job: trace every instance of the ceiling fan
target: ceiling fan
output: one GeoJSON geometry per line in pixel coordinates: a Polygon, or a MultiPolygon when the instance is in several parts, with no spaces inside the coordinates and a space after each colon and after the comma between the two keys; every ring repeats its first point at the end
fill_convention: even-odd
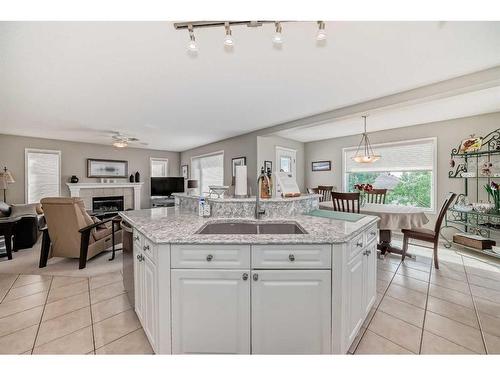
{"type": "Polygon", "coordinates": [[[147,145],[147,143],[141,142],[140,142],[139,138],[127,135],[117,131],[112,131],[112,137],[111,135],[112,141],[112,146],[118,148],[124,148],[129,146],[129,144],[134,143],[138,143],[142,145],[147,145]]]}

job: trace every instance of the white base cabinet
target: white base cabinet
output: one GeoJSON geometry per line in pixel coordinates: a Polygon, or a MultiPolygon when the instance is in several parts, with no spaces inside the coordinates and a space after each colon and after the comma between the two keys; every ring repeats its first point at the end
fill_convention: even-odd
{"type": "Polygon", "coordinates": [[[175,269],[171,271],[172,309],[172,354],[199,354],[203,353],[222,354],[250,354],[250,283],[248,270],[175,269]]]}
{"type": "Polygon", "coordinates": [[[331,270],[253,270],[252,275],[252,353],[257,354],[330,354],[331,328],[331,270]]]}
{"type": "Polygon", "coordinates": [[[134,230],[134,245],[135,311],[155,352],[159,354],[345,354],[358,333],[376,298],[376,228],[372,227],[348,243],[329,245],[194,245],[156,245],[134,230]]]}

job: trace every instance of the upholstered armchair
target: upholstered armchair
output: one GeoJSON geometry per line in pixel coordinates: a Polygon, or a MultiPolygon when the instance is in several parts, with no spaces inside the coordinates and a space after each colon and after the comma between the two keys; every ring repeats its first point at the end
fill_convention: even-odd
{"type": "Polygon", "coordinates": [[[58,257],[79,258],[79,268],[82,269],[86,267],[87,260],[112,247],[121,242],[122,238],[122,234],[121,230],[115,230],[115,226],[112,218],[102,221],[92,217],[86,212],[82,198],[71,198],[59,197],[57,198],[45,198],[41,200],[47,226],[43,231],[42,246],[39,267],[45,267],[49,258],[54,257],[58,257]]]}

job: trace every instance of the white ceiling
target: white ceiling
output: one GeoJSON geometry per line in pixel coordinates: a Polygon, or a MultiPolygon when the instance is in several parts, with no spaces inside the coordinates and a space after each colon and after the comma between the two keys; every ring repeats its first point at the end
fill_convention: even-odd
{"type": "MultiPolygon", "coordinates": [[[[490,88],[417,104],[370,111],[367,120],[367,131],[371,132],[421,124],[447,120],[495,112],[500,112],[500,86],[490,88]]],[[[325,139],[359,134],[363,132],[363,119],[359,116],[354,116],[317,125],[286,130],[277,132],[277,135],[303,142],[308,142],[325,139]]]]}
{"type": "Polygon", "coordinates": [[[257,28],[237,27],[232,30],[236,45],[233,53],[225,52],[222,45],[223,28],[195,30],[200,52],[196,58],[186,55],[187,31],[175,31],[171,22],[0,22],[0,133],[110,144],[109,130],[118,130],[138,137],[151,148],[178,151],[303,117],[380,97],[500,65],[500,22],[327,22],[328,41],[326,46],[318,47],[315,43],[316,24],[312,21],[283,24],[285,42],[281,50],[274,49],[270,40],[274,32],[272,24],[257,28]]]}

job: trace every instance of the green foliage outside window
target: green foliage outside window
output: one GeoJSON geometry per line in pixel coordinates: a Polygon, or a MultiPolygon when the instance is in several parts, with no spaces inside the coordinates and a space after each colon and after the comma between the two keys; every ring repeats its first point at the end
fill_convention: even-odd
{"type": "MultiPolygon", "coordinates": [[[[386,199],[386,203],[427,208],[431,208],[432,182],[432,171],[411,171],[409,172],[392,172],[390,173],[398,177],[400,181],[395,188],[387,193],[386,199]]],[[[388,172],[356,172],[352,173],[348,173],[348,190],[354,192],[353,185],[363,183],[374,184],[375,180],[379,175],[388,172]]]]}

